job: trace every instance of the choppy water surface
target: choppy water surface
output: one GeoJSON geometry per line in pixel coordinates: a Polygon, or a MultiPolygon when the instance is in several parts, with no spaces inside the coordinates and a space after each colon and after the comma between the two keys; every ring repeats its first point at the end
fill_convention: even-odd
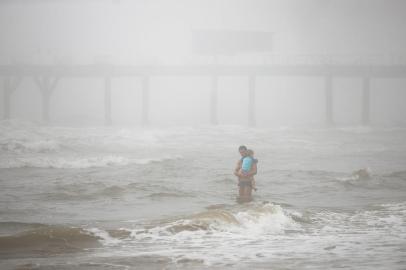
{"type": "Polygon", "coordinates": [[[406,130],[397,128],[306,128],[252,129],[232,126],[183,128],[84,128],[48,127],[20,121],[0,121],[0,269],[245,269],[249,267],[253,269],[406,269],[406,130]],[[257,180],[258,191],[254,195],[254,201],[246,204],[236,204],[237,185],[232,171],[239,157],[237,149],[240,144],[245,144],[254,149],[259,160],[257,180]]]}

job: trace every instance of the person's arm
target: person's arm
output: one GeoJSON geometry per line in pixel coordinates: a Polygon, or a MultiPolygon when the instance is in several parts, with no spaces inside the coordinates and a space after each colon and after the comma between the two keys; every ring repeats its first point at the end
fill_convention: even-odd
{"type": "Polygon", "coordinates": [[[241,168],[242,164],[242,160],[239,160],[237,163],[237,164],[234,171],[234,175],[239,176],[239,171],[241,168]]]}

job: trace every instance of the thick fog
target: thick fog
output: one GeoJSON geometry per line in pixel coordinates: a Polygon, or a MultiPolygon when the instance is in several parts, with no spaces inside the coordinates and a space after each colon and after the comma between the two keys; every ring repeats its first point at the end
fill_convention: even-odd
{"type": "MultiPolygon", "coordinates": [[[[43,122],[43,98],[35,80],[48,75],[12,74],[3,71],[10,66],[68,66],[74,69],[80,66],[106,67],[111,65],[120,67],[149,66],[182,66],[187,73],[188,67],[245,66],[294,66],[335,65],[385,67],[406,65],[406,2],[401,0],[186,0],[169,1],[165,0],[138,1],[120,0],[48,1],[2,0],[0,4],[0,62],[4,89],[7,79],[21,77],[21,82],[12,93],[6,105],[6,89],[1,96],[1,118],[14,118],[43,122]],[[10,114],[6,117],[6,106],[10,114]]],[[[212,97],[213,78],[205,74],[142,75],[142,76],[112,74],[86,76],[59,75],[49,102],[49,123],[61,125],[102,125],[106,122],[105,77],[111,78],[111,125],[137,126],[143,124],[144,101],[143,77],[148,76],[148,125],[210,125],[213,105],[217,108],[215,125],[249,125],[249,74],[219,75],[217,79],[217,95],[214,102],[212,97]]],[[[326,105],[325,76],[285,74],[255,74],[254,114],[256,126],[324,125],[326,121],[326,105]]],[[[406,77],[400,76],[369,76],[369,125],[406,125],[406,77]]],[[[358,125],[362,124],[363,76],[343,76],[331,74],[332,120],[335,125],[358,125]]]]}

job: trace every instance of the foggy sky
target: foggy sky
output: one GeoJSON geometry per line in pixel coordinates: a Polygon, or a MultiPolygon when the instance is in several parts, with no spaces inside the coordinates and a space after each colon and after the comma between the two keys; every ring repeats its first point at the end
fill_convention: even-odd
{"type": "MultiPolygon", "coordinates": [[[[330,55],[336,60],[348,63],[370,62],[388,64],[406,63],[406,1],[360,0],[289,0],[285,1],[267,0],[215,0],[201,1],[193,0],[171,1],[160,0],[144,1],[39,1],[4,1],[0,2],[0,64],[22,63],[27,64],[83,64],[104,63],[140,65],[151,64],[210,64],[214,60],[211,56],[195,54],[192,44],[192,34],[195,29],[264,31],[273,33],[273,50],[266,53],[249,52],[230,55],[218,55],[217,63],[232,64],[294,63],[300,61],[316,62],[324,55],[330,55]]],[[[303,123],[323,123],[324,113],[323,81],[316,78],[279,78],[258,77],[257,82],[257,125],[303,123]]],[[[190,78],[171,78],[154,78],[151,83],[151,122],[159,124],[174,124],[209,123],[208,111],[210,100],[210,80],[204,77],[190,78]]],[[[89,123],[101,123],[103,118],[103,82],[97,79],[87,80],[67,78],[60,81],[51,101],[51,122],[62,122],[67,119],[89,119],[89,123]]],[[[405,110],[401,100],[405,100],[406,84],[405,79],[388,80],[379,79],[371,82],[371,117],[375,123],[405,123],[405,110]]],[[[223,124],[246,124],[244,109],[247,102],[247,79],[240,77],[224,77],[219,81],[219,122],[223,124]]],[[[113,79],[113,122],[119,124],[138,124],[140,117],[140,82],[135,78],[113,79]]],[[[359,78],[334,78],[334,110],[336,123],[359,124],[361,88],[359,78]]],[[[41,98],[31,79],[27,78],[12,96],[12,117],[34,119],[40,119],[41,98]]]]}

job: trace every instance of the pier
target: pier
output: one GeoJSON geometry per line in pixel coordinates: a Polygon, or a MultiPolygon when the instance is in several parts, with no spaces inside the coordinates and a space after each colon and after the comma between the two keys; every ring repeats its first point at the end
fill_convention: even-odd
{"type": "Polygon", "coordinates": [[[0,75],[3,79],[4,103],[4,119],[10,118],[10,97],[19,86],[22,80],[31,79],[35,81],[42,98],[42,120],[46,123],[50,121],[49,103],[52,94],[64,78],[81,77],[86,78],[99,78],[104,81],[104,97],[105,125],[111,125],[113,121],[111,116],[112,112],[111,105],[111,82],[112,78],[129,77],[135,77],[141,81],[142,89],[142,125],[149,125],[150,95],[150,81],[156,76],[177,76],[181,77],[194,76],[204,76],[211,80],[210,103],[210,122],[214,125],[218,124],[218,94],[219,90],[218,83],[222,76],[237,76],[246,77],[248,82],[247,94],[248,98],[248,117],[247,122],[249,126],[256,126],[255,108],[256,76],[303,76],[324,79],[325,95],[325,117],[327,125],[334,125],[333,104],[333,86],[334,78],[349,77],[360,78],[362,82],[362,125],[368,125],[370,121],[370,101],[371,95],[370,86],[372,80],[380,78],[406,78],[406,65],[237,65],[201,65],[179,66],[130,66],[101,64],[103,65],[0,65],[0,75]]]}

